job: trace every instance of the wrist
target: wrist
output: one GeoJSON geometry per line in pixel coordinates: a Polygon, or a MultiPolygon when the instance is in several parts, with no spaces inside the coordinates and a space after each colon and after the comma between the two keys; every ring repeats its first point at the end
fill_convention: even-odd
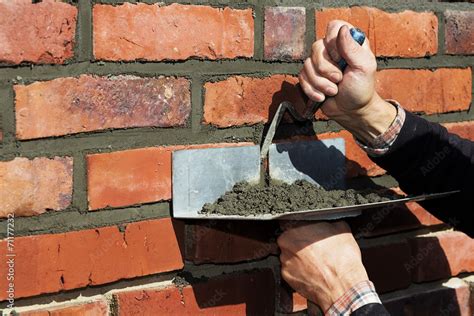
{"type": "Polygon", "coordinates": [[[358,109],[341,111],[336,115],[331,117],[346,129],[350,131],[355,137],[366,144],[371,144],[374,139],[385,132],[388,129],[395,119],[397,115],[397,110],[395,106],[384,100],[376,93],[374,95],[368,104],[358,109]]]}

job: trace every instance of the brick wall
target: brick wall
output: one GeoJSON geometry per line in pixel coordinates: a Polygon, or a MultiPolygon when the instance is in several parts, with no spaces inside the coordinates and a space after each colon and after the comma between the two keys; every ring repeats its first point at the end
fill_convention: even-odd
{"type": "MultiPolygon", "coordinates": [[[[268,122],[277,104],[284,99],[303,107],[302,97],[295,88],[297,74],[313,41],[323,36],[327,22],[334,18],[345,19],[366,31],[378,60],[377,89],[383,97],[399,100],[403,106],[474,141],[474,118],[472,110],[472,67],[474,63],[474,6],[466,2],[410,2],[378,1],[340,1],[248,1],[204,0],[193,6],[187,1],[145,1],[138,3],[109,0],[96,1],[0,0],[0,239],[0,308],[5,309],[11,296],[7,278],[14,269],[15,311],[22,315],[262,315],[306,313],[306,301],[280,281],[276,240],[279,230],[278,223],[193,221],[171,220],[171,154],[183,148],[238,146],[260,142],[262,126],[268,122]],[[14,252],[14,267],[6,262],[14,252]]],[[[360,244],[368,272],[393,315],[472,315],[474,259],[474,242],[413,203],[403,207],[376,210],[349,221],[360,244]]],[[[393,188],[398,184],[362,152],[347,132],[318,115],[313,124],[315,135],[293,136],[291,123],[279,137],[290,141],[344,137],[347,148],[347,176],[357,181],[368,180],[393,188]]]]}

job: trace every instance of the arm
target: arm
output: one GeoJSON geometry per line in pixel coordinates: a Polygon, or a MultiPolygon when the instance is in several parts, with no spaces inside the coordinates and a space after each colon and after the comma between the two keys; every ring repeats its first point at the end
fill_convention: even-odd
{"type": "MultiPolygon", "coordinates": [[[[439,200],[428,201],[421,204],[429,211],[442,220],[472,236],[474,232],[474,214],[472,210],[474,205],[474,182],[472,181],[474,173],[474,144],[449,133],[441,126],[406,112],[406,119],[395,134],[383,154],[371,157],[374,161],[389,172],[399,183],[402,190],[409,194],[432,193],[461,190],[461,193],[439,200]]],[[[381,98],[375,91],[375,82],[376,62],[367,41],[360,47],[350,37],[348,23],[341,21],[332,21],[328,26],[326,38],[313,43],[311,58],[307,59],[299,78],[304,92],[314,101],[325,101],[322,108],[325,114],[351,132],[367,149],[379,147],[379,141],[397,120],[397,107],[381,98]],[[348,64],[343,76],[334,64],[342,57],[348,64]],[[334,97],[326,99],[325,95],[334,97]]]]}

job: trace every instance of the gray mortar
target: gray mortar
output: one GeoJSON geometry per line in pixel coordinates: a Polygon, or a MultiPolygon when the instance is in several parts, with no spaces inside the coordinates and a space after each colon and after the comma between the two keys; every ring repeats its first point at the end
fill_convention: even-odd
{"type": "MultiPolygon", "coordinates": [[[[110,225],[169,215],[169,203],[162,203],[94,212],[87,212],[86,169],[84,158],[85,154],[164,145],[251,141],[259,143],[263,124],[223,129],[218,129],[201,124],[203,104],[203,82],[221,80],[234,75],[261,77],[273,74],[297,74],[301,68],[302,62],[263,62],[263,11],[265,6],[299,6],[307,8],[307,31],[305,39],[307,52],[314,37],[314,11],[326,7],[343,7],[357,5],[373,6],[389,12],[398,12],[408,9],[416,11],[434,11],[439,21],[439,46],[438,55],[424,58],[378,58],[379,69],[396,68],[421,69],[444,67],[461,67],[474,66],[474,56],[448,55],[444,54],[444,11],[448,9],[466,11],[472,10],[472,4],[422,1],[399,2],[390,0],[350,1],[265,0],[234,1],[230,0],[189,1],[151,0],[139,1],[146,3],[174,3],[210,5],[216,7],[253,8],[255,17],[255,55],[253,60],[242,58],[214,61],[194,59],[183,61],[147,62],[143,61],[129,62],[105,62],[92,60],[92,19],[91,8],[94,3],[118,4],[125,2],[114,0],[90,1],[69,1],[78,7],[78,27],[76,33],[75,56],[63,65],[34,65],[24,64],[16,66],[0,64],[0,102],[1,124],[5,137],[0,146],[0,161],[7,161],[19,156],[31,158],[41,156],[49,157],[66,155],[74,157],[74,192],[72,206],[61,212],[50,212],[30,218],[16,218],[17,236],[50,232],[52,233],[110,225]],[[20,83],[29,83],[34,81],[77,76],[82,74],[109,75],[127,74],[141,76],[179,76],[191,79],[192,111],[187,127],[170,129],[160,128],[137,128],[108,130],[25,141],[15,141],[15,121],[13,84],[18,78],[20,83]],[[158,216],[154,211],[155,205],[159,206],[158,216]],[[58,223],[68,223],[64,227],[58,223]]],[[[426,119],[437,122],[449,122],[474,120],[474,110],[436,115],[423,115],[426,119]]],[[[340,126],[333,122],[313,122],[315,133],[341,130],[340,126]]],[[[295,134],[296,129],[287,124],[276,136],[281,137],[295,134]]],[[[371,180],[388,185],[394,182],[390,177],[386,176],[371,180]]],[[[6,221],[0,221],[2,233],[6,231],[6,221]]]]}
{"type": "Polygon", "coordinates": [[[312,210],[335,207],[355,205],[386,201],[398,197],[397,195],[371,191],[356,191],[352,189],[344,190],[329,190],[329,191],[305,181],[297,181],[292,184],[273,184],[269,186],[253,185],[242,182],[235,185],[231,191],[227,192],[214,203],[204,205],[200,213],[207,214],[238,215],[246,216],[264,214],[274,214],[306,210],[312,210]]]}

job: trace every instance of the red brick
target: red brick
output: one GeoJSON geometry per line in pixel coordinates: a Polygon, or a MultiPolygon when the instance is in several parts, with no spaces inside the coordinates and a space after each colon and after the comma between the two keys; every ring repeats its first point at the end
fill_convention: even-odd
{"type": "Polygon", "coordinates": [[[278,249],[276,242],[276,235],[280,231],[279,226],[272,223],[256,223],[252,221],[234,222],[207,221],[193,224],[186,227],[186,259],[198,264],[205,263],[232,263],[263,258],[271,254],[278,254],[278,249]]]}
{"type": "Polygon", "coordinates": [[[69,302],[65,304],[61,304],[58,306],[52,306],[44,308],[32,309],[25,311],[18,312],[16,315],[21,316],[70,316],[74,315],[91,316],[109,316],[109,308],[106,299],[100,299],[92,302],[69,302]]]}
{"type": "Polygon", "coordinates": [[[381,70],[377,74],[376,89],[383,98],[397,100],[406,110],[417,112],[422,112],[428,114],[449,112],[467,110],[470,108],[471,100],[472,80],[470,68],[457,69],[445,68],[441,68],[434,71],[428,70],[392,69],[381,70]]]}
{"type": "Polygon", "coordinates": [[[190,82],[183,78],[143,78],[132,76],[126,76],[100,77],[88,75],[82,75],[78,78],[60,78],[49,81],[37,82],[27,85],[15,85],[16,125],[17,129],[16,134],[19,139],[28,139],[62,135],[115,128],[143,127],[147,126],[162,127],[181,126],[185,124],[191,111],[190,96],[190,82]]]}
{"type": "Polygon", "coordinates": [[[157,315],[274,315],[275,288],[273,274],[269,269],[259,271],[238,273],[219,277],[198,283],[180,289],[173,287],[162,289],[145,289],[133,291],[115,293],[113,297],[117,300],[119,316],[134,315],[152,316],[157,315]]]}
{"type": "Polygon", "coordinates": [[[362,246],[361,248],[363,263],[366,269],[370,279],[374,284],[378,292],[387,292],[408,287],[411,282],[411,275],[404,265],[409,260],[410,254],[410,248],[407,242],[402,241],[388,244],[382,244],[370,246],[362,246]]]}
{"type": "Polygon", "coordinates": [[[299,60],[303,58],[305,47],[305,8],[301,7],[267,7],[265,11],[264,38],[264,57],[268,60],[299,60]]]}
{"type": "MultiPolygon", "coordinates": [[[[183,265],[178,239],[182,240],[182,229],[169,219],[158,219],[127,224],[124,234],[120,232],[118,227],[106,227],[56,234],[50,234],[20,237],[16,237],[14,242],[15,264],[15,297],[19,298],[60,291],[113,282],[122,279],[181,269],[183,265]]],[[[0,241],[0,255],[5,259],[7,250],[7,239],[0,241]]],[[[1,282],[0,287],[0,300],[6,300],[6,282],[1,282]]],[[[7,266],[4,262],[0,267],[1,275],[7,275],[7,266]]]]}
{"type": "Polygon", "coordinates": [[[472,26],[474,23],[474,12],[470,11],[455,11],[449,10],[444,13],[445,21],[445,41],[446,53],[451,54],[461,54],[470,55],[474,54],[474,31],[472,26]]]}
{"type": "Polygon", "coordinates": [[[55,157],[51,159],[42,157],[31,159],[23,158],[16,158],[10,161],[0,162],[0,196],[0,218],[12,213],[16,216],[29,216],[41,214],[49,210],[62,210],[70,205],[72,198],[72,184],[73,160],[69,157],[55,157]]]}
{"type": "Polygon", "coordinates": [[[157,147],[142,148],[109,153],[93,154],[87,156],[88,180],[88,193],[89,209],[93,210],[109,206],[116,207],[171,199],[171,176],[172,168],[171,164],[172,152],[176,150],[202,148],[251,145],[248,143],[221,143],[219,144],[208,144],[181,146],[157,147]]]}
{"type": "Polygon", "coordinates": [[[469,121],[467,122],[463,122],[447,123],[443,124],[448,130],[450,132],[458,135],[463,138],[473,141],[474,141],[474,121],[469,121]]]}
{"type": "Polygon", "coordinates": [[[446,315],[473,316],[473,311],[469,301],[470,293],[468,285],[459,279],[452,279],[449,283],[435,286],[422,286],[415,289],[393,295],[389,298],[383,300],[384,306],[391,315],[415,315],[419,316],[446,315]]]}
{"type": "Polygon", "coordinates": [[[286,75],[273,75],[273,76],[262,78],[235,76],[219,82],[206,82],[205,87],[204,123],[214,125],[220,127],[228,127],[238,125],[264,123],[268,122],[269,117],[273,117],[274,113],[280,102],[285,101],[290,101],[301,111],[306,108],[302,92],[297,89],[295,85],[298,81],[297,77],[286,75]]]}
{"type": "Polygon", "coordinates": [[[422,57],[428,55],[433,55],[437,53],[438,43],[438,21],[436,15],[432,12],[417,12],[406,10],[402,12],[394,13],[389,13],[375,8],[365,7],[352,7],[350,8],[328,8],[320,11],[316,11],[316,33],[317,39],[323,38],[326,32],[327,26],[330,21],[335,19],[344,20],[363,30],[367,35],[370,41],[371,47],[376,56],[399,57],[422,57]]]}
{"type": "Polygon", "coordinates": [[[252,9],[213,8],[208,6],[172,4],[168,6],[126,3],[118,6],[106,5],[94,5],[93,12],[93,25],[94,55],[96,59],[117,61],[150,60],[156,61],[165,60],[182,60],[192,57],[204,58],[213,60],[225,58],[246,57],[252,57],[254,52],[254,21],[252,15],[252,9]]]}
{"type": "Polygon", "coordinates": [[[410,260],[407,265],[407,269],[411,270],[414,282],[424,282],[454,276],[464,272],[474,272],[474,240],[463,233],[459,232],[442,232],[434,234],[412,238],[410,241],[412,252],[410,260]]]}
{"type": "Polygon", "coordinates": [[[308,304],[307,299],[296,292],[284,281],[282,281],[282,284],[277,288],[279,292],[278,293],[279,303],[278,301],[277,309],[279,313],[294,313],[302,311],[308,309],[308,304]]]}
{"type": "Polygon", "coordinates": [[[0,4],[0,36],[0,62],[12,64],[19,64],[23,62],[28,62],[42,64],[59,64],[72,57],[74,53],[74,47],[77,13],[77,7],[66,3],[49,0],[38,3],[33,3],[29,0],[18,0],[16,1],[2,1],[0,4]]]}

